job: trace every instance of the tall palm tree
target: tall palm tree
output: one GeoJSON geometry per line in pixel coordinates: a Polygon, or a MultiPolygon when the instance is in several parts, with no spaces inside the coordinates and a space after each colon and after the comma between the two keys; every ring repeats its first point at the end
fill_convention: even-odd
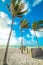
{"type": "Polygon", "coordinates": [[[3,65],[8,65],[7,62],[7,57],[9,44],[12,32],[12,31],[14,20],[15,17],[20,17],[20,19],[23,15],[23,14],[27,12],[27,10],[24,10],[23,12],[23,10],[25,6],[25,4],[20,1],[22,0],[11,0],[10,5],[7,4],[6,6],[11,14],[12,15],[12,19],[11,28],[9,36],[7,43],[6,49],[3,62],[3,65]]]}
{"type": "MultiPolygon", "coordinates": [[[[36,30],[40,32],[40,29],[43,29],[43,20],[39,20],[38,22],[33,22],[32,27],[32,28],[34,31],[37,41],[37,44],[39,48],[38,42],[38,39],[36,35],[36,31],[35,33],[36,30]]],[[[42,31],[41,30],[41,32],[42,32],[42,31]]]]}
{"type": "MultiPolygon", "coordinates": [[[[21,21],[20,26],[21,30],[21,34],[22,34],[23,30],[21,29],[26,28],[30,28],[29,22],[25,19],[21,21]]],[[[23,37],[21,36],[21,53],[23,53],[23,37]]]]}
{"type": "Polygon", "coordinates": [[[38,28],[38,23],[37,22],[33,22],[32,27],[32,28],[34,32],[36,37],[37,43],[38,48],[39,48],[38,41],[37,34],[36,36],[36,31],[38,28]]]}
{"type": "Polygon", "coordinates": [[[42,48],[39,48],[38,39],[35,31],[37,31],[40,32],[40,29],[42,29],[43,28],[43,20],[41,20],[37,22],[33,22],[33,24],[32,24],[32,28],[34,31],[37,40],[37,46],[38,46],[38,48],[33,49],[33,51],[35,51],[36,53],[33,53],[32,56],[35,57],[35,56],[41,56],[42,53],[42,48]],[[36,55],[34,56],[34,55],[36,55]],[[38,50],[38,51],[37,51],[38,50]],[[38,54],[37,54],[38,53],[38,54]]]}

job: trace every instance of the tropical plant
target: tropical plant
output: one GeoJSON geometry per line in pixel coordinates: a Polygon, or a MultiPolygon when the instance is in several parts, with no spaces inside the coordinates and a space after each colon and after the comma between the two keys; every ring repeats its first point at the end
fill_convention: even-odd
{"type": "Polygon", "coordinates": [[[38,43],[38,39],[36,33],[36,32],[38,28],[38,23],[37,22],[33,22],[32,27],[33,30],[36,37],[38,49],[39,47],[38,43]]]}
{"type": "MultiPolygon", "coordinates": [[[[37,31],[40,32],[40,29],[43,29],[43,20],[39,20],[38,22],[33,22],[33,24],[32,24],[32,28],[34,31],[37,40],[37,44],[39,48],[39,45],[38,45],[38,39],[35,31],[37,31]]],[[[42,32],[42,31],[41,31],[42,32]]]]}
{"type": "MultiPolygon", "coordinates": [[[[22,35],[23,30],[21,29],[25,28],[28,29],[26,28],[30,28],[30,26],[29,22],[25,19],[20,22],[21,33],[22,35]]],[[[21,35],[21,53],[23,53],[23,37],[21,35]]]]}
{"type": "Polygon", "coordinates": [[[3,65],[8,65],[7,62],[7,57],[9,44],[12,32],[12,31],[14,20],[15,17],[20,17],[20,19],[23,15],[23,14],[27,12],[27,10],[23,10],[25,6],[25,4],[21,2],[23,0],[11,0],[10,5],[7,4],[6,6],[10,13],[11,13],[12,17],[11,29],[10,32],[9,37],[7,43],[6,49],[4,57],[3,65]]]}
{"type": "Polygon", "coordinates": [[[38,29],[43,29],[43,20],[39,20],[38,23],[38,29]]]}

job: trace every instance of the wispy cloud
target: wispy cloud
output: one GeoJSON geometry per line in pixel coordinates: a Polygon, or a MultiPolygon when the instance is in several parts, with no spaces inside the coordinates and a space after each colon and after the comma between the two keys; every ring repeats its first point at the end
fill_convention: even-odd
{"type": "MultiPolygon", "coordinates": [[[[8,20],[6,23],[11,26],[12,22],[12,20],[8,20]]],[[[14,22],[13,25],[17,25],[18,23],[19,22],[14,22]]]]}
{"type": "MultiPolygon", "coordinates": [[[[11,20],[6,13],[2,12],[0,12],[1,16],[0,14],[0,45],[6,45],[7,43],[10,31],[10,26],[9,28],[8,24],[11,25],[11,20]],[[2,14],[3,14],[3,15],[2,16],[2,14]]],[[[10,45],[21,45],[21,37],[16,38],[18,37],[16,37],[16,33],[14,29],[12,32],[12,35],[10,41],[10,45]]],[[[24,44],[28,43],[26,39],[23,37],[23,44],[24,44]]],[[[16,23],[15,24],[16,26],[16,23]]]]}
{"type": "Polygon", "coordinates": [[[30,32],[34,38],[36,32],[36,35],[39,39],[39,37],[43,37],[43,32],[35,31],[35,34],[33,30],[30,30],[30,32]]]}
{"type": "Polygon", "coordinates": [[[31,2],[29,1],[31,0],[27,1],[28,11],[29,14],[31,12],[33,7],[35,7],[35,6],[40,4],[43,0],[32,0],[31,2]]]}
{"type": "Polygon", "coordinates": [[[31,37],[28,33],[26,36],[27,38],[31,38],[31,37]]]}
{"type": "Polygon", "coordinates": [[[43,32],[40,32],[36,31],[37,38],[38,37],[43,37],[43,32]]]}
{"type": "MultiPolygon", "coordinates": [[[[23,45],[28,46],[26,45],[31,45],[33,41],[31,40],[32,41],[25,39],[23,36],[23,41],[23,45]]],[[[20,43],[21,43],[21,39],[22,37],[20,37],[18,38],[19,42],[20,43]]]]}
{"type": "Polygon", "coordinates": [[[33,7],[41,3],[43,1],[41,0],[35,0],[33,4],[33,7]]]}
{"type": "Polygon", "coordinates": [[[5,2],[5,0],[2,0],[2,2],[5,2]]]}
{"type": "MultiPolygon", "coordinates": [[[[11,20],[6,13],[2,12],[0,12],[1,16],[0,14],[0,45],[6,45],[7,43],[7,41],[9,36],[10,30],[10,26],[9,28],[8,23],[10,25],[11,24],[11,20]]],[[[19,42],[17,38],[16,37],[16,33],[14,29],[12,32],[12,34],[10,42],[11,46],[13,43],[13,45],[17,45],[19,42]]],[[[16,26],[16,23],[15,24],[16,26]]]]}

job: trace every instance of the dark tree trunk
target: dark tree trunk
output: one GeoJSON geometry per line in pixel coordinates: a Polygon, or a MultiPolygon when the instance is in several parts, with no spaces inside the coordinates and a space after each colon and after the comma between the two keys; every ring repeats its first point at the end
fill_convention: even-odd
{"type": "Polygon", "coordinates": [[[21,53],[23,53],[23,41],[22,32],[22,28],[21,30],[21,53]]]}
{"type": "Polygon", "coordinates": [[[37,42],[37,46],[39,49],[38,39],[36,35],[36,32],[34,31],[36,38],[37,42]]]}
{"type": "Polygon", "coordinates": [[[11,28],[8,40],[5,52],[3,63],[3,65],[8,65],[7,62],[7,57],[9,45],[10,40],[12,32],[13,24],[14,20],[13,22],[13,18],[12,16],[12,21],[11,28]]]}
{"type": "Polygon", "coordinates": [[[24,45],[24,50],[25,52],[25,48],[26,48],[24,45]]]}
{"type": "Polygon", "coordinates": [[[27,54],[28,52],[28,47],[27,49],[27,54]]]}

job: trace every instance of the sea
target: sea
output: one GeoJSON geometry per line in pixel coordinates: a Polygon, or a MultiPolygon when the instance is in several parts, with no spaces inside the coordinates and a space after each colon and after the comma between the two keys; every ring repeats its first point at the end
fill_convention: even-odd
{"type": "MultiPolygon", "coordinates": [[[[20,48],[22,46],[20,45],[9,45],[9,48],[20,48]]],[[[26,47],[30,48],[34,48],[39,47],[37,45],[23,45],[26,47]]],[[[6,48],[6,45],[0,45],[0,48],[6,48]]],[[[39,45],[40,48],[41,47],[42,49],[43,46],[39,45]]]]}

